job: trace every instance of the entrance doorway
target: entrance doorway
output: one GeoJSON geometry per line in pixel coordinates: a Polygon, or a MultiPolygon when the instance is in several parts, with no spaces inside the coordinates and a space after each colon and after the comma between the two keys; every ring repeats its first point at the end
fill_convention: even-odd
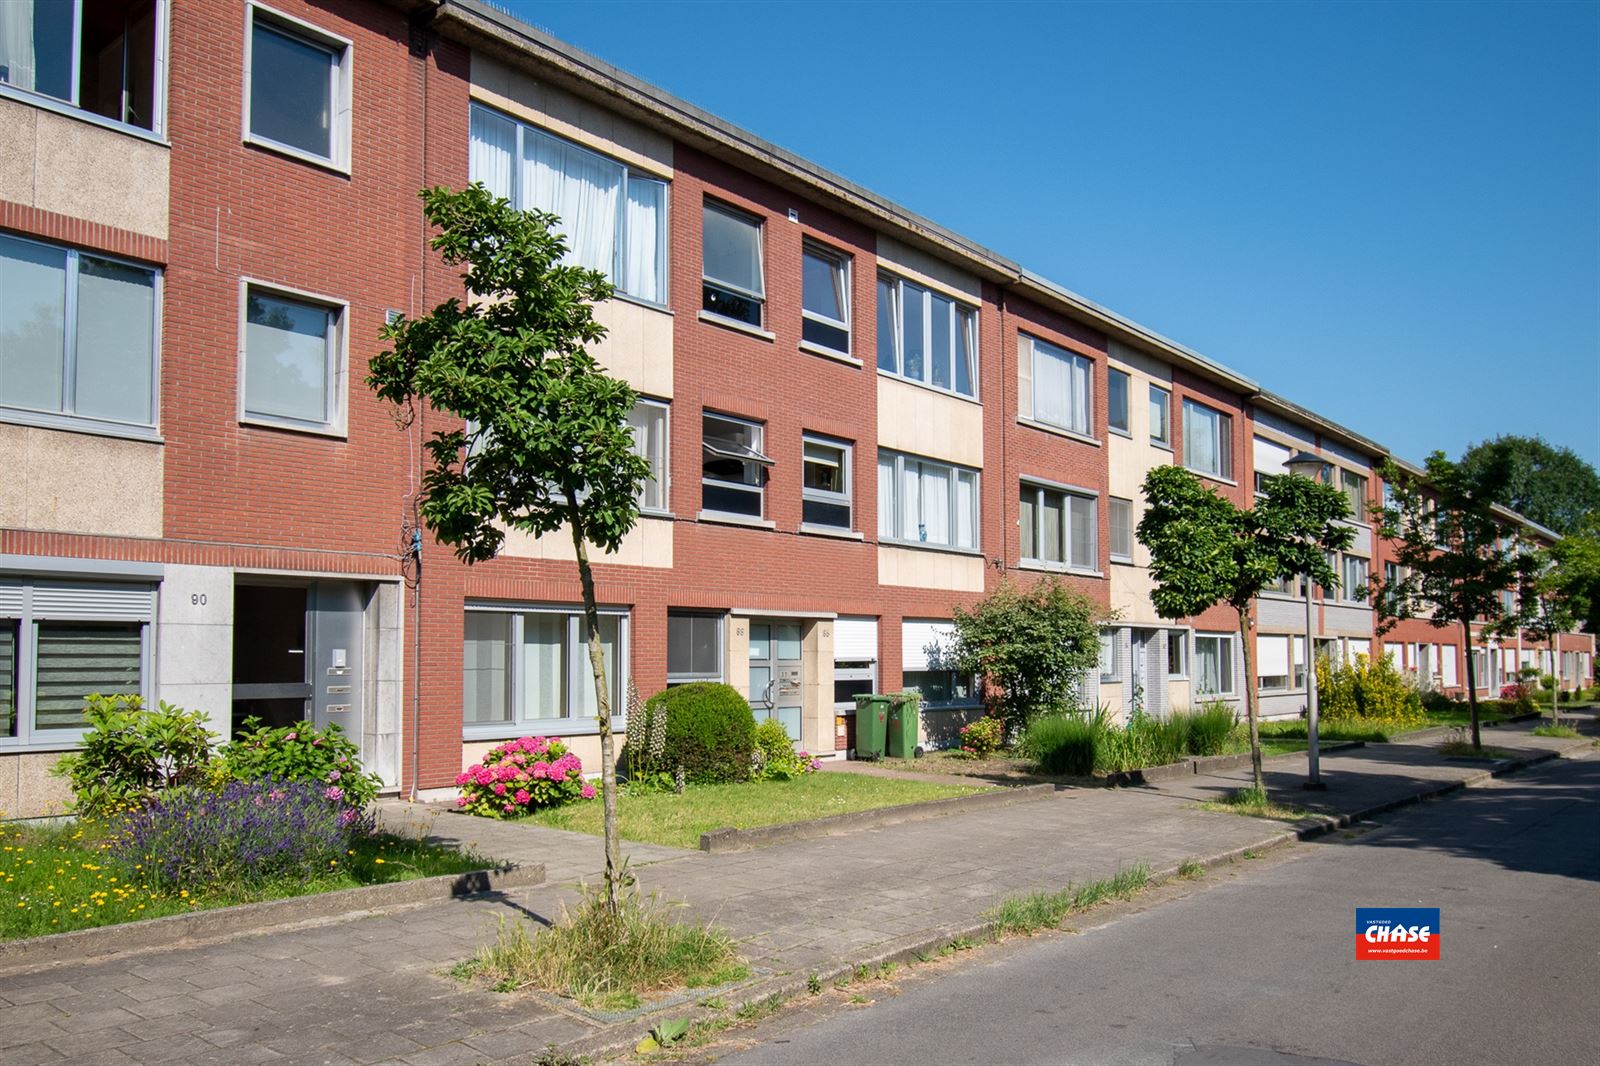
{"type": "Polygon", "coordinates": [[[799,622],[752,619],[750,626],[749,657],[749,689],[751,705],[758,719],[764,717],[780,721],[792,741],[799,742],[801,738],[803,691],[802,626],[799,622]]]}
{"type": "Polygon", "coordinates": [[[236,734],[244,717],[257,716],[267,726],[279,727],[310,719],[320,728],[335,723],[355,743],[362,743],[362,706],[365,609],[372,590],[364,583],[345,581],[317,581],[309,583],[236,583],[235,591],[232,722],[236,734]]]}

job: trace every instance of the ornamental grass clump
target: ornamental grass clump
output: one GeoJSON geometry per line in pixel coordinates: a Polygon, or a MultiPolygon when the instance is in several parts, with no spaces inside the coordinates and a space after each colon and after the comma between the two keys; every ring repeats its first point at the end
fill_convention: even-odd
{"type": "Polygon", "coordinates": [[[1188,728],[1187,750],[1189,754],[1197,756],[1213,756],[1223,754],[1235,729],[1236,720],[1233,708],[1220,700],[1204,704],[1201,710],[1187,716],[1188,728]]]}
{"type": "Polygon", "coordinates": [[[522,737],[498,745],[457,777],[456,783],[462,790],[456,804],[467,812],[497,818],[511,818],[574,801],[593,799],[597,794],[596,786],[584,780],[581,761],[561,740],[543,737],[522,737]]]}
{"type": "Polygon", "coordinates": [[[126,817],[108,839],[109,855],[127,867],[141,869],[151,883],[169,890],[224,890],[252,888],[276,881],[303,881],[325,876],[339,865],[357,836],[371,833],[373,823],[339,801],[328,799],[325,788],[315,783],[269,779],[253,782],[230,782],[219,790],[189,787],[168,790],[126,817]]]}

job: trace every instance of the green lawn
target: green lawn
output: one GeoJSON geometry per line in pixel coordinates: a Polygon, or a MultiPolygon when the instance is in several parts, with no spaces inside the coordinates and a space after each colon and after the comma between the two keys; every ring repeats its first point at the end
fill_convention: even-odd
{"type": "MultiPolygon", "coordinates": [[[[1470,709],[1465,703],[1458,708],[1428,710],[1424,712],[1428,720],[1428,727],[1470,725],[1471,718],[1470,709]]],[[[1483,723],[1500,722],[1511,716],[1495,711],[1491,711],[1480,708],[1479,721],[1483,723]]]]}
{"type": "MultiPolygon", "coordinates": [[[[682,795],[666,792],[631,795],[624,791],[617,799],[620,835],[627,840],[698,849],[701,833],[727,827],[746,829],[821,818],[844,813],[915,803],[973,793],[982,789],[956,784],[940,784],[849,773],[817,772],[788,781],[765,781],[735,784],[689,786],[682,795]]],[[[600,835],[603,830],[603,808],[598,801],[543,810],[528,819],[549,827],[600,835]]]]}
{"type": "MultiPolygon", "coordinates": [[[[1323,742],[1356,741],[1387,742],[1400,735],[1399,731],[1390,732],[1384,729],[1362,724],[1321,720],[1318,725],[1319,740],[1323,742]]],[[[1259,728],[1264,744],[1268,741],[1300,741],[1303,748],[1308,738],[1307,722],[1300,720],[1281,720],[1261,723],[1259,728]]]]}
{"type": "Polygon", "coordinates": [[[56,828],[22,828],[0,824],[0,940],[35,936],[253,902],[474,870],[496,865],[492,860],[384,834],[359,841],[338,868],[315,880],[281,882],[249,891],[223,889],[189,892],[167,892],[144,883],[140,868],[126,869],[110,857],[94,828],[75,824],[56,828]]]}

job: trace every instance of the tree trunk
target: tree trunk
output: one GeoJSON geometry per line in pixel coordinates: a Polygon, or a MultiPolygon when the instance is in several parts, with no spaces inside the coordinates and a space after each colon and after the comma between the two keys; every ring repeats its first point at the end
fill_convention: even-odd
{"type": "MultiPolygon", "coordinates": [[[[582,590],[586,638],[595,687],[600,741],[605,862],[605,884],[607,905],[612,914],[618,913],[621,872],[620,848],[617,824],[617,786],[611,721],[612,709],[605,671],[593,577],[587,554],[587,543],[576,517],[569,522],[572,531],[582,590]]],[[[579,505],[574,493],[568,490],[569,514],[576,516],[579,505]]]]}
{"type": "MultiPolygon", "coordinates": [[[[1265,790],[1259,731],[1258,712],[1250,652],[1248,607],[1238,610],[1244,676],[1241,680],[1244,686],[1254,787],[1264,794],[1265,790]]],[[[1310,648],[1306,651],[1309,659],[1310,648]]]]}
{"type": "Polygon", "coordinates": [[[1476,694],[1476,679],[1473,664],[1473,646],[1470,620],[1463,620],[1464,644],[1466,651],[1466,674],[1472,738],[1474,750],[1481,750],[1481,737],[1478,706],[1476,694]]]}

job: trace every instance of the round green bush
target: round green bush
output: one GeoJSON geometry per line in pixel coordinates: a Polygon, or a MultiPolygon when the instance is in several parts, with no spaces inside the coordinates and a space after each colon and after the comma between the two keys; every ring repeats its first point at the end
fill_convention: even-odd
{"type": "Polygon", "coordinates": [[[651,697],[645,708],[650,718],[664,710],[666,718],[666,737],[660,764],[671,772],[681,765],[687,780],[702,783],[741,781],[750,778],[756,741],[756,724],[748,702],[734,688],[722,683],[696,682],[667,689],[651,697]]]}

